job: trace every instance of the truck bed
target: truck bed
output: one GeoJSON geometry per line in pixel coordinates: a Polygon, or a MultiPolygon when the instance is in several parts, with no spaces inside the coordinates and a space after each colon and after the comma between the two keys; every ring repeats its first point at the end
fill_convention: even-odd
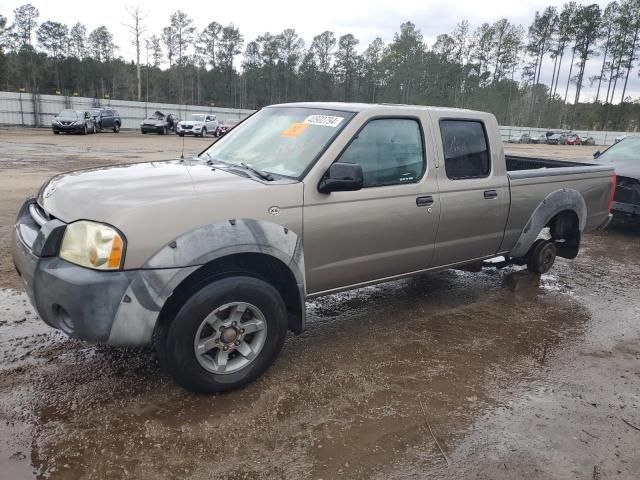
{"type": "Polygon", "coordinates": [[[593,165],[591,164],[574,162],[548,159],[543,158],[509,155],[505,155],[507,171],[510,172],[524,170],[531,170],[551,168],[572,167],[584,165],[593,165]]]}
{"type": "Polygon", "coordinates": [[[612,170],[611,166],[582,162],[575,162],[532,157],[509,155],[505,155],[507,173],[511,179],[516,179],[564,175],[570,175],[601,172],[608,172],[612,170]]]}

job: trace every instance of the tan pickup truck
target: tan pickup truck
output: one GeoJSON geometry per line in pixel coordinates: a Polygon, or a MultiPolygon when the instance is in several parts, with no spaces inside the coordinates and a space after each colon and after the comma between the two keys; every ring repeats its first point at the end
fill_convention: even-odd
{"type": "Polygon", "coordinates": [[[54,177],[19,210],[15,231],[14,262],[43,321],[75,338],[116,345],[154,344],[160,360],[180,384],[196,392],[216,392],[243,386],[263,373],[278,355],[288,330],[298,333],[304,329],[306,299],[438,269],[474,265],[498,256],[541,274],[550,269],[556,256],[575,258],[583,233],[607,225],[615,184],[613,167],[505,156],[495,117],[487,113],[431,107],[325,103],[278,104],[258,111],[194,159],[122,165],[74,172],[54,177]]]}

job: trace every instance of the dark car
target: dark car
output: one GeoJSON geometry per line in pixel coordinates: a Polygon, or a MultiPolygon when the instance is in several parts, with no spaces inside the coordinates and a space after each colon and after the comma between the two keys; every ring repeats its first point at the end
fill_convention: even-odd
{"type": "Polygon", "coordinates": [[[141,122],[141,133],[144,134],[151,132],[152,133],[166,134],[170,132],[175,132],[179,119],[174,114],[165,114],[159,111],[155,111],[150,117],[141,122]]]}
{"type": "Polygon", "coordinates": [[[640,136],[626,137],[613,145],[603,152],[595,152],[594,157],[598,162],[609,163],[616,167],[616,188],[613,200],[612,212],[616,220],[632,220],[636,222],[640,221],[640,136]]]}
{"type": "Polygon", "coordinates": [[[215,133],[216,136],[219,137],[223,136],[240,122],[240,120],[238,119],[229,119],[222,121],[218,127],[215,133]]]}
{"type": "Polygon", "coordinates": [[[109,108],[95,108],[90,110],[90,113],[94,119],[98,131],[102,131],[106,129],[110,129],[115,133],[119,133],[122,123],[121,117],[117,111],[109,108]]]}
{"type": "Polygon", "coordinates": [[[552,145],[564,145],[566,142],[567,137],[563,134],[554,134],[548,137],[547,138],[547,144],[552,145]]]}
{"type": "Polygon", "coordinates": [[[89,111],[67,109],[60,112],[52,121],[52,129],[54,134],[58,134],[62,132],[69,133],[79,133],[83,134],[92,133],[96,133],[96,125],[92,116],[89,111]]]}

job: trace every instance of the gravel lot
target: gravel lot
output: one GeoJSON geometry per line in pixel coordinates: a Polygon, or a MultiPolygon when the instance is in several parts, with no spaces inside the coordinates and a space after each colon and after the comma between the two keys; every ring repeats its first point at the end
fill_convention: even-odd
{"type": "MultiPolygon", "coordinates": [[[[585,237],[582,252],[575,261],[558,260],[551,272],[543,276],[541,286],[513,292],[501,285],[513,269],[475,273],[444,271],[310,301],[308,330],[298,337],[290,336],[278,361],[261,379],[244,390],[218,396],[194,396],[179,388],[159,369],[152,350],[127,350],[81,344],[43,325],[22,292],[10,258],[9,239],[16,210],[25,197],[36,192],[43,181],[57,172],[96,165],[173,158],[181,154],[182,140],[175,136],[142,135],[131,132],[78,136],[52,135],[48,130],[0,129],[0,425],[0,478],[59,478],[396,479],[640,479],[640,229],[621,225],[585,237]]],[[[506,145],[507,152],[587,161],[598,147],[506,145]]],[[[212,140],[185,138],[185,157],[201,150],[212,140]]]]}

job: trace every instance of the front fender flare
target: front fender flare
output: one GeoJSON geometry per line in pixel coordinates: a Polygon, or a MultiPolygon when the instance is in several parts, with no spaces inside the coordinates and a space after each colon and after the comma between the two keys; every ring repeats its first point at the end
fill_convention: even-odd
{"type": "Polygon", "coordinates": [[[127,289],[118,309],[111,331],[108,343],[116,345],[142,345],[150,342],[160,312],[165,303],[180,283],[202,266],[214,260],[230,255],[242,253],[259,253],[269,255],[283,262],[290,270],[295,278],[302,308],[301,321],[304,326],[306,288],[302,240],[296,233],[285,227],[266,221],[238,219],[202,226],[179,236],[151,256],[127,289]]]}

